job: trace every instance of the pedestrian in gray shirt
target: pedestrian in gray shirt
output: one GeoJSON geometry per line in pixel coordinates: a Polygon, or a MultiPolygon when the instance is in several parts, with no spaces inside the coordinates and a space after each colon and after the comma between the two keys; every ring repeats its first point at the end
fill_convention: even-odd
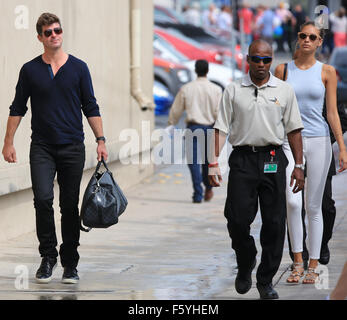
{"type": "Polygon", "coordinates": [[[272,285],[272,280],[278,269],[281,261],[285,236],[286,206],[286,168],[288,161],[281,147],[287,134],[296,164],[291,177],[291,185],[294,193],[304,188],[303,153],[301,131],[303,127],[294,91],[288,84],[274,77],[269,71],[271,65],[273,53],[271,46],[265,40],[256,40],[250,45],[247,60],[250,67],[249,73],[243,78],[230,84],[224,92],[219,108],[219,113],[214,127],[215,131],[215,154],[209,165],[209,178],[212,186],[218,187],[222,179],[218,162],[219,155],[228,136],[233,149],[229,159],[230,173],[224,214],[227,220],[227,226],[232,242],[232,247],[235,251],[238,268],[238,272],[235,282],[237,293],[244,294],[250,290],[252,283],[251,274],[256,265],[256,256],[257,252],[254,240],[250,233],[250,227],[256,216],[259,201],[262,220],[262,226],[260,234],[260,242],[262,246],[261,261],[257,270],[257,287],[261,299],[277,299],[278,295],[272,285]]]}

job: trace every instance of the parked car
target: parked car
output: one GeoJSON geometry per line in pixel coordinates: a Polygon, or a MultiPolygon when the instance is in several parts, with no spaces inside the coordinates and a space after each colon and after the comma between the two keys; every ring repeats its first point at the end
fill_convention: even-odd
{"type": "Polygon", "coordinates": [[[156,55],[156,51],[153,59],[154,69],[154,79],[159,82],[160,82],[167,87],[172,95],[175,96],[182,85],[192,80],[191,73],[188,68],[181,64],[166,60],[156,55]]]}
{"type": "Polygon", "coordinates": [[[174,100],[174,98],[167,87],[160,82],[155,80],[154,82],[153,91],[153,96],[155,104],[155,115],[167,115],[174,100]]]}
{"type": "MultiPolygon", "coordinates": [[[[205,50],[214,54],[217,55],[217,61],[211,61],[213,62],[223,64],[229,67],[233,66],[232,65],[232,61],[233,53],[231,47],[228,42],[222,41],[211,35],[205,31],[201,28],[195,26],[189,25],[186,28],[185,25],[170,24],[166,23],[168,28],[164,29],[165,28],[157,29],[170,35],[188,42],[194,43],[195,45],[199,46],[200,49],[205,50]],[[193,30],[193,33],[184,33],[183,30],[193,30]],[[196,36],[194,39],[194,35],[196,36]]],[[[237,66],[241,71],[243,67],[243,60],[246,55],[241,52],[241,48],[238,43],[235,48],[235,60],[237,66]]],[[[248,64],[245,60],[244,65],[244,71],[248,72],[249,68],[248,64]]],[[[186,56],[190,57],[187,52],[183,52],[186,56]]],[[[182,52],[179,48],[176,48],[182,52]]]]}
{"type": "Polygon", "coordinates": [[[337,98],[339,103],[346,103],[347,105],[347,47],[338,47],[333,50],[333,51],[329,61],[329,64],[333,66],[336,70],[338,83],[337,84],[337,98]]]}
{"type": "MultiPolygon", "coordinates": [[[[200,43],[206,43],[218,45],[224,47],[229,48],[231,44],[230,42],[222,39],[211,29],[207,30],[201,27],[195,26],[191,24],[186,23],[182,23],[164,22],[159,21],[154,23],[156,26],[167,29],[175,29],[187,37],[191,38],[200,43]]],[[[236,44],[241,44],[238,35],[236,39],[236,44]]]]}
{"type": "Polygon", "coordinates": [[[199,43],[176,32],[176,33],[169,32],[166,30],[159,28],[155,28],[155,33],[163,38],[169,42],[179,51],[192,60],[203,59],[207,60],[209,62],[218,63],[222,64],[222,57],[217,50],[211,49],[207,50],[202,47],[199,43]]]}
{"type": "MultiPolygon", "coordinates": [[[[179,63],[185,66],[190,70],[192,79],[196,79],[195,66],[195,60],[189,60],[188,58],[178,51],[168,42],[163,38],[158,35],[154,35],[153,47],[156,54],[163,58],[174,62],[179,63]]],[[[209,63],[209,72],[207,76],[210,81],[218,85],[223,89],[234,79],[235,80],[240,78],[244,75],[242,72],[236,69],[232,70],[232,69],[220,64],[209,63]]]]}
{"type": "MultiPolygon", "coordinates": [[[[181,26],[176,26],[179,31],[183,29],[188,31],[182,33],[190,37],[192,36],[191,32],[195,32],[195,35],[206,37],[208,37],[207,42],[211,41],[215,41],[217,39],[220,43],[220,40],[229,41],[231,40],[231,31],[222,30],[216,27],[205,27],[207,26],[197,27],[189,23],[184,16],[173,9],[164,7],[159,5],[154,5],[154,23],[165,28],[170,27],[170,24],[180,25],[181,26]],[[214,39],[210,39],[211,35],[214,39]]],[[[234,34],[239,40],[239,33],[235,30],[234,34]]]]}
{"type": "Polygon", "coordinates": [[[233,30],[233,32],[210,26],[210,27],[203,26],[199,27],[189,23],[184,16],[173,9],[164,7],[159,5],[154,5],[154,20],[156,25],[165,29],[174,29],[187,37],[195,40],[208,50],[208,46],[214,46],[214,49],[218,49],[221,56],[223,56],[223,64],[230,66],[233,64],[231,47],[233,38],[235,41],[235,59],[240,70],[244,68],[244,72],[248,72],[249,68],[248,64],[245,58],[248,52],[241,52],[241,47],[240,45],[241,41],[240,34],[237,30],[233,30]]]}

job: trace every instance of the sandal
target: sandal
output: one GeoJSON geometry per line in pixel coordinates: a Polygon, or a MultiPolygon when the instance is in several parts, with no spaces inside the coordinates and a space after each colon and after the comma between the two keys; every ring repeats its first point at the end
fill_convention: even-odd
{"type": "Polygon", "coordinates": [[[300,278],[304,276],[304,264],[302,263],[295,262],[292,266],[292,271],[290,275],[287,279],[286,282],[292,284],[298,284],[300,280],[300,278]]]}
{"type": "Polygon", "coordinates": [[[319,280],[319,273],[314,272],[316,271],[315,268],[308,268],[308,271],[303,281],[303,284],[314,284],[318,282],[319,280]]]}

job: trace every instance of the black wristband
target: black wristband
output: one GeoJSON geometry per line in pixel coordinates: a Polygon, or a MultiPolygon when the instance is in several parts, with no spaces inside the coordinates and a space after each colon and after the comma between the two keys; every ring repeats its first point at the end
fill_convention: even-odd
{"type": "Polygon", "coordinates": [[[97,137],[96,140],[96,142],[101,141],[99,140],[106,142],[106,138],[103,136],[99,137],[97,137]]]}

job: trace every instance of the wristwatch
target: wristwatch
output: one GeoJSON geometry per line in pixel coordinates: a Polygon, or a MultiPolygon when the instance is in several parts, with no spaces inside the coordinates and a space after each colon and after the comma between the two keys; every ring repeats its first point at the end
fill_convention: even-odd
{"type": "Polygon", "coordinates": [[[103,136],[98,137],[96,138],[96,142],[101,141],[99,140],[106,142],[106,138],[103,136]]]}
{"type": "Polygon", "coordinates": [[[293,167],[298,168],[304,170],[305,169],[305,165],[303,164],[295,164],[295,166],[293,167]]]}

